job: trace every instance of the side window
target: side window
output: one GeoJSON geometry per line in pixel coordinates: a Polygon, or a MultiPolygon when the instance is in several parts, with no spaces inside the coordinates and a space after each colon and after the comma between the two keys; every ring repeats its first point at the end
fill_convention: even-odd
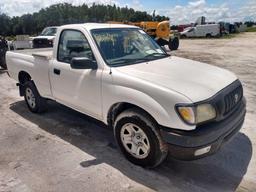
{"type": "Polygon", "coordinates": [[[57,57],[60,62],[70,63],[73,57],[86,57],[90,59],[95,60],[91,49],[89,44],[84,34],[79,31],[71,30],[64,30],[61,34],[58,47],[58,55],[57,57]]]}

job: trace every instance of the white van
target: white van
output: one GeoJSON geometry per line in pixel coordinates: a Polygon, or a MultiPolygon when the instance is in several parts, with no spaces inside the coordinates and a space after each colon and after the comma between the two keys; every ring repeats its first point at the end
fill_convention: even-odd
{"type": "Polygon", "coordinates": [[[204,25],[197,25],[193,27],[189,27],[184,30],[185,31],[181,32],[181,36],[182,38],[191,37],[215,37],[220,35],[220,25],[218,24],[208,24],[204,25]]]}

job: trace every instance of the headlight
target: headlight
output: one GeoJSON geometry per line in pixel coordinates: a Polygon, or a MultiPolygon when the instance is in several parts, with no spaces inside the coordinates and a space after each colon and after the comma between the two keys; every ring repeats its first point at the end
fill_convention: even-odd
{"type": "Polygon", "coordinates": [[[180,116],[183,120],[189,124],[196,124],[204,122],[210,120],[214,119],[216,116],[216,111],[214,107],[210,104],[198,104],[200,105],[192,106],[177,106],[177,110],[180,116]]]}

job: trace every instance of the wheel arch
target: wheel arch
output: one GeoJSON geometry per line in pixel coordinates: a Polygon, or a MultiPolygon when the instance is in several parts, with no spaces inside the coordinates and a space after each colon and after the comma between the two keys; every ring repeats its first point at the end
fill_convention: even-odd
{"type": "Polygon", "coordinates": [[[25,71],[20,71],[18,74],[19,90],[20,96],[24,96],[25,92],[24,84],[28,81],[31,81],[32,79],[29,73],[25,71]]]}
{"type": "Polygon", "coordinates": [[[109,108],[107,116],[107,124],[111,127],[113,127],[114,122],[118,115],[122,113],[124,111],[128,109],[135,108],[139,110],[144,112],[150,119],[152,121],[157,124],[158,124],[157,120],[151,115],[151,113],[139,106],[128,102],[119,102],[114,104],[109,108]]]}
{"type": "Polygon", "coordinates": [[[33,80],[32,79],[29,73],[25,71],[20,71],[18,74],[18,80],[20,84],[23,84],[27,81],[33,80]]]}

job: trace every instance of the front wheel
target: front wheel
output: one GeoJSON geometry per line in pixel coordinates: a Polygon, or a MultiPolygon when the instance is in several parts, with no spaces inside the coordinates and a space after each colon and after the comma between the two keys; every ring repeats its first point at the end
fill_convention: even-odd
{"type": "Polygon", "coordinates": [[[168,46],[170,50],[177,50],[179,46],[179,38],[178,37],[174,37],[174,38],[169,40],[168,46]]]}
{"type": "Polygon", "coordinates": [[[146,113],[141,110],[135,109],[129,109],[121,113],[117,118],[114,125],[114,129],[115,137],[120,148],[123,153],[128,160],[137,165],[144,167],[148,167],[150,168],[155,167],[162,163],[165,159],[167,155],[168,151],[168,146],[162,140],[156,125],[146,113]]]}
{"type": "Polygon", "coordinates": [[[28,107],[31,112],[36,113],[40,113],[45,111],[46,109],[46,99],[42,98],[37,90],[37,89],[33,81],[28,81],[24,83],[24,98],[28,107]]]}

